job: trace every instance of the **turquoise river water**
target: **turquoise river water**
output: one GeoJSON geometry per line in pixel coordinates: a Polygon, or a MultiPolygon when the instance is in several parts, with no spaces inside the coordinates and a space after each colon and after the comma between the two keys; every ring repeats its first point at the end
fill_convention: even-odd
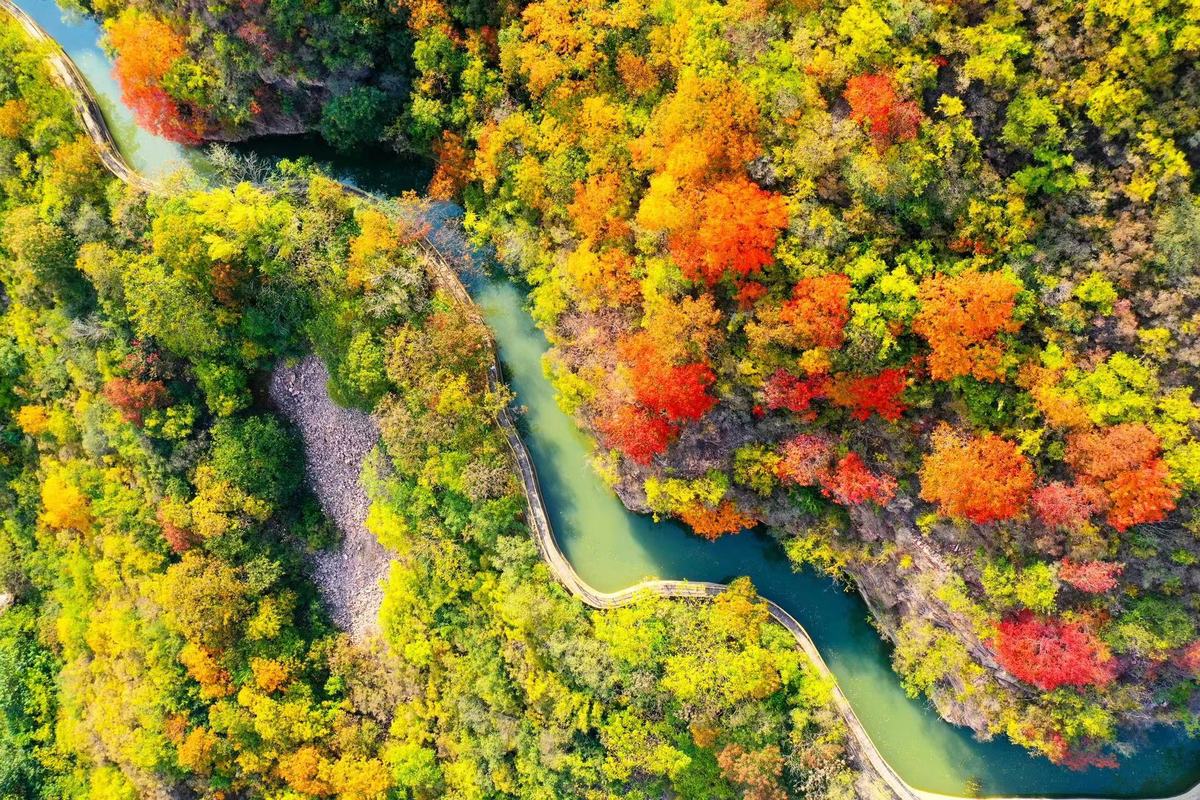
{"type": "MultiPolygon", "coordinates": [[[[869,623],[867,611],[859,596],[810,571],[794,572],[779,546],[766,535],[751,531],[709,543],[687,533],[680,526],[629,513],[589,468],[590,444],[559,409],[539,363],[548,345],[525,310],[523,290],[510,280],[500,277],[475,280],[471,290],[498,342],[509,382],[527,411],[521,422],[524,437],[539,471],[552,521],[562,548],[583,579],[602,591],[612,591],[651,577],[720,581],[747,574],[762,594],[775,600],[807,628],[882,754],[905,780],[920,789],[960,795],[969,779],[978,780],[987,795],[1158,797],[1177,793],[1200,780],[1200,742],[1163,727],[1142,737],[1135,755],[1120,760],[1119,768],[1073,772],[1032,756],[1005,741],[978,742],[966,731],[943,722],[924,702],[907,699],[890,667],[887,649],[869,623]]],[[[146,175],[160,175],[186,165],[203,170],[204,153],[177,146],[139,129],[120,99],[110,60],[98,44],[100,30],[92,20],[62,13],[51,0],[20,0],[20,5],[59,41],[94,87],[127,160],[146,175]]],[[[382,194],[421,188],[428,179],[428,164],[374,153],[342,158],[311,138],[262,140],[238,148],[267,157],[310,155],[339,178],[382,194]]]]}

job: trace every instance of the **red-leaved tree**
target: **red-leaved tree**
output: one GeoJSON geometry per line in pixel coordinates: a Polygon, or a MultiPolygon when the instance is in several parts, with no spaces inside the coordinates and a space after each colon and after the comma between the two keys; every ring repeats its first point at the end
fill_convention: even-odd
{"type": "Polygon", "coordinates": [[[652,337],[644,330],[622,340],[618,347],[619,356],[628,368],[627,373],[628,380],[638,402],[650,409],[665,415],[670,421],[698,420],[716,403],[716,399],[707,392],[715,381],[715,375],[708,365],[702,362],[673,365],[659,354],[652,337]]]}
{"type": "Polygon", "coordinates": [[[1173,660],[1176,665],[1187,672],[1195,676],[1200,677],[1200,640],[1196,640],[1183,648],[1174,656],[1173,660]]]}
{"type": "Polygon", "coordinates": [[[851,452],[840,459],[831,471],[821,478],[822,494],[843,505],[854,505],[870,501],[884,506],[894,498],[897,483],[891,476],[874,474],[870,471],[857,453],[851,452]]]}
{"type": "Polygon", "coordinates": [[[731,744],[724,747],[718,755],[717,760],[723,775],[741,790],[743,800],[786,800],[788,793],[781,784],[784,764],[784,759],[778,745],[769,745],[759,750],[747,750],[739,744],[731,744]]]}
{"type": "Polygon", "coordinates": [[[906,141],[915,138],[923,116],[915,101],[899,101],[893,79],[886,74],[865,74],[853,77],[848,81],[844,96],[851,108],[851,119],[867,126],[872,139],[881,151],[896,141],[906,141]]]}
{"type": "Polygon", "coordinates": [[[773,410],[786,409],[809,417],[814,416],[810,411],[810,406],[813,401],[825,397],[829,386],[828,376],[820,375],[799,378],[781,369],[775,372],[764,384],[764,399],[768,408],[773,410]]]}
{"type": "Polygon", "coordinates": [[[141,426],[145,412],[164,406],[167,399],[167,389],[161,381],[142,381],[126,378],[113,378],[106,382],[103,388],[103,395],[107,401],[120,411],[125,421],[141,426]]]}
{"type": "Polygon", "coordinates": [[[859,376],[847,375],[837,376],[829,396],[837,405],[850,409],[852,418],[865,422],[874,412],[889,422],[896,422],[907,408],[900,397],[907,384],[907,371],[902,368],[884,369],[880,374],[859,376]]]}
{"type": "Polygon", "coordinates": [[[993,644],[1000,664],[1014,676],[1045,691],[1051,691],[1062,686],[1102,686],[1111,682],[1116,674],[1116,666],[1104,644],[1085,622],[1068,622],[1057,619],[1040,619],[1027,610],[1000,623],[993,644]]]}
{"type": "Polygon", "coordinates": [[[1095,560],[1079,562],[1064,558],[1060,563],[1058,575],[1061,580],[1074,588],[1087,593],[1097,594],[1109,591],[1118,585],[1118,579],[1124,569],[1124,564],[1116,562],[1107,562],[1095,560]]]}
{"type": "Polygon", "coordinates": [[[640,464],[649,464],[654,456],[665,451],[675,431],[674,427],[663,417],[633,405],[627,404],[617,407],[615,411],[599,420],[598,426],[607,446],[615,448],[632,460],[640,464]]]}
{"type": "Polygon", "coordinates": [[[1038,518],[1046,525],[1053,528],[1077,529],[1103,508],[1106,502],[1105,495],[1094,487],[1087,485],[1072,485],[1056,481],[1036,489],[1031,496],[1031,505],[1038,518]]]}
{"type": "Polygon", "coordinates": [[[163,537],[175,553],[182,554],[195,545],[196,538],[192,531],[182,527],[160,510],[157,516],[159,521],[163,537]]]}

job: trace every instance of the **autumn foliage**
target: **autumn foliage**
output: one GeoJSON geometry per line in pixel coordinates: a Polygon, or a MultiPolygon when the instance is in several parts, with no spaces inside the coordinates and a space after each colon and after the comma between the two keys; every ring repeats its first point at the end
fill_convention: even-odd
{"type": "Polygon", "coordinates": [[[79,532],[86,532],[92,524],[92,518],[89,500],[77,486],[61,473],[53,473],[46,478],[41,487],[41,496],[43,507],[42,521],[50,527],[58,529],[70,529],[79,532]]]}
{"type": "Polygon", "coordinates": [[[50,427],[50,416],[43,406],[27,405],[19,408],[14,418],[21,430],[27,435],[36,436],[46,432],[50,427]]]}
{"type": "Polygon", "coordinates": [[[1057,528],[1077,529],[1103,508],[1105,501],[1103,493],[1088,485],[1071,485],[1061,482],[1053,482],[1035,490],[1031,497],[1031,505],[1038,518],[1047,526],[1057,528]]]}
{"type": "Polygon", "coordinates": [[[781,459],[776,468],[776,473],[781,480],[800,485],[815,485],[827,474],[833,451],[833,443],[824,437],[808,434],[800,434],[787,441],[781,449],[781,459]]]}
{"type": "Polygon", "coordinates": [[[866,74],[853,77],[848,81],[844,96],[851,108],[851,119],[865,125],[877,147],[883,150],[895,141],[905,141],[914,139],[923,116],[915,101],[899,101],[893,79],[885,74],[866,74]]]}
{"type": "Polygon", "coordinates": [[[679,516],[682,521],[691,527],[695,533],[709,540],[713,540],[725,534],[738,532],[752,526],[755,522],[753,518],[740,512],[736,505],[728,501],[723,501],[713,509],[701,503],[692,504],[680,509],[679,516]]]}
{"type": "Polygon", "coordinates": [[[1108,523],[1121,532],[1134,525],[1161,521],[1174,508],[1179,495],[1179,488],[1171,478],[1168,468],[1160,457],[1161,444],[1157,435],[1142,423],[1125,423],[1106,428],[1075,433],[1068,441],[1066,459],[1094,494],[1105,497],[1108,523]]]}
{"type": "Polygon", "coordinates": [[[1124,564],[1115,562],[1093,561],[1074,561],[1070,559],[1063,559],[1059,565],[1058,578],[1078,590],[1093,594],[1104,593],[1117,587],[1119,576],[1123,573],[1124,564]]]}
{"type": "Polygon", "coordinates": [[[1194,641],[1175,656],[1174,661],[1177,665],[1188,673],[1192,675],[1200,677],[1200,640],[1194,641]]]}
{"type": "Polygon", "coordinates": [[[972,376],[980,380],[990,381],[1003,377],[1004,346],[997,338],[999,334],[1016,332],[1021,326],[1013,317],[1016,296],[1022,287],[1004,273],[967,272],[957,276],[936,275],[921,284],[918,297],[921,307],[913,323],[913,330],[926,339],[930,349],[929,366],[932,377],[939,380],[948,380],[961,376],[972,376]]]}
{"type": "Polygon", "coordinates": [[[114,69],[125,103],[132,108],[141,126],[174,141],[189,145],[200,144],[204,127],[200,121],[188,119],[184,109],[167,93],[162,84],[165,75],[185,55],[184,38],[162,19],[130,8],[107,25],[108,43],[118,54],[114,69]]]}
{"type": "Polygon", "coordinates": [[[1151,462],[1159,455],[1161,448],[1159,437],[1146,426],[1140,423],[1127,423],[1075,434],[1069,439],[1066,460],[1083,477],[1096,482],[1104,482],[1151,462]]]}
{"type": "Polygon", "coordinates": [[[671,421],[694,420],[701,418],[717,401],[707,392],[716,379],[711,367],[701,362],[673,365],[662,357],[651,336],[645,332],[640,332],[620,342],[618,349],[621,359],[628,366],[627,374],[630,385],[639,403],[651,410],[663,414],[671,421]]]}
{"type": "Polygon", "coordinates": [[[629,203],[624,201],[619,177],[614,173],[604,173],[590,177],[586,182],[577,182],[574,186],[574,201],[566,208],[574,226],[585,239],[599,241],[625,238],[631,230],[625,217],[629,212],[629,203]]]}
{"type": "Polygon", "coordinates": [[[434,156],[438,165],[427,189],[428,197],[440,200],[449,200],[458,196],[462,189],[469,181],[471,176],[470,165],[470,155],[464,144],[461,136],[451,131],[445,131],[434,147],[434,156]]]}
{"type": "Polygon", "coordinates": [[[632,460],[641,464],[649,464],[654,456],[664,452],[676,430],[665,418],[633,405],[626,404],[617,407],[615,411],[599,420],[598,426],[607,445],[615,448],[632,460]]]}
{"type": "Polygon", "coordinates": [[[718,755],[717,761],[724,776],[741,789],[743,800],[786,800],[788,794],[780,782],[783,774],[784,760],[778,745],[770,745],[759,750],[749,750],[738,744],[731,744],[724,747],[718,755]]]}
{"type": "Polygon", "coordinates": [[[180,527],[171,521],[159,518],[163,537],[174,552],[179,553],[185,552],[196,544],[195,537],[191,531],[180,527]]]}
{"type": "Polygon", "coordinates": [[[764,383],[763,392],[767,407],[773,410],[784,409],[804,415],[809,413],[812,402],[826,396],[829,386],[829,379],[823,375],[800,378],[784,370],[778,370],[764,383]]]}
{"type": "Polygon", "coordinates": [[[1000,664],[1016,677],[1045,691],[1051,691],[1062,686],[1102,686],[1114,680],[1116,668],[1107,649],[1086,623],[1038,618],[1027,610],[1015,617],[1004,620],[997,626],[997,634],[993,644],[1000,664]]]}
{"type": "Polygon", "coordinates": [[[690,72],[681,75],[674,91],[656,109],[644,134],[631,145],[635,165],[668,175],[682,183],[690,183],[718,173],[739,173],[761,150],[755,133],[759,123],[759,111],[753,92],[739,81],[698,75],[690,72]]]}
{"type": "Polygon", "coordinates": [[[1110,506],[1106,517],[1109,524],[1119,531],[1124,531],[1135,525],[1163,521],[1169,511],[1174,510],[1179,494],[1179,488],[1171,479],[1167,465],[1159,459],[1155,459],[1137,468],[1120,474],[1104,485],[1109,495],[1110,506]]]}
{"type": "Polygon", "coordinates": [[[900,396],[906,387],[908,370],[900,368],[884,369],[879,374],[862,376],[846,375],[838,376],[833,382],[830,397],[837,405],[850,409],[852,419],[866,421],[873,413],[890,422],[896,422],[907,408],[900,396]]]}
{"type": "Polygon", "coordinates": [[[167,400],[167,391],[165,386],[160,380],[144,381],[127,378],[113,378],[106,382],[103,389],[104,398],[120,411],[124,420],[140,426],[146,412],[163,406],[167,400]]]}
{"type": "Polygon", "coordinates": [[[855,505],[870,501],[885,506],[895,496],[896,480],[886,475],[877,475],[871,472],[857,453],[851,452],[842,457],[834,466],[831,472],[822,477],[822,493],[843,505],[855,505]]]}
{"type": "Polygon", "coordinates": [[[21,136],[24,129],[32,119],[28,103],[22,100],[12,100],[0,105],[0,137],[7,139],[16,139],[21,136]]]}
{"type": "Polygon", "coordinates": [[[729,272],[744,276],[757,272],[772,262],[772,253],[781,230],[788,222],[787,208],[782,196],[764,190],[745,178],[739,177],[723,181],[704,191],[698,209],[699,226],[694,230],[680,231],[671,238],[671,253],[688,279],[713,285],[729,272]]]}
{"type": "Polygon", "coordinates": [[[991,433],[978,437],[960,434],[944,424],[935,433],[932,441],[933,449],[925,458],[921,471],[921,498],[938,505],[941,512],[949,516],[982,524],[1010,518],[1020,511],[1029,497],[1035,478],[1033,469],[1014,444],[991,433]]]}
{"type": "Polygon", "coordinates": [[[792,327],[801,347],[818,347],[837,348],[843,343],[844,329],[850,317],[849,302],[851,284],[847,275],[837,273],[802,279],[796,283],[790,300],[784,304],[780,318],[792,327]]]}
{"type": "Polygon", "coordinates": [[[784,482],[804,486],[820,486],[822,494],[842,505],[855,505],[870,501],[883,505],[891,501],[895,494],[896,482],[893,477],[872,473],[858,453],[851,452],[834,461],[834,443],[820,435],[800,434],[785,442],[781,449],[779,462],[775,466],[776,476],[784,482]]]}

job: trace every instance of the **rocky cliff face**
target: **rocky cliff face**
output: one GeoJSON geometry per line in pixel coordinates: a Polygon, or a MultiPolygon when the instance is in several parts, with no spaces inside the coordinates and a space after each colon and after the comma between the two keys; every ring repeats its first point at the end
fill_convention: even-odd
{"type": "Polygon", "coordinates": [[[275,99],[261,106],[261,111],[246,122],[236,126],[212,127],[206,130],[205,139],[212,142],[235,143],[266,136],[306,134],[315,130],[323,101],[324,91],[315,87],[299,87],[290,81],[268,82],[264,78],[264,86],[268,87],[268,95],[275,99]]]}

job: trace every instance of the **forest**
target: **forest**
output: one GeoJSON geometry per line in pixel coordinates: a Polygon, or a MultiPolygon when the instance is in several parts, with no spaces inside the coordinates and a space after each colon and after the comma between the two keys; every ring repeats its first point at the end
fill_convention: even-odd
{"type": "Polygon", "coordinates": [[[1200,159],[1200,8],[1193,3],[941,4],[690,2],[659,5],[531,3],[501,34],[497,73],[505,104],[466,130],[469,169],[461,178],[474,232],[527,277],[534,314],[555,346],[547,362],[565,407],[598,438],[600,468],[629,507],[679,517],[701,536],[718,537],[761,523],[777,531],[792,558],[848,577],[879,607],[907,689],[930,694],[946,716],[1075,766],[1112,763],[1106,744],[1153,719],[1197,727],[1196,491],[1200,486],[1199,408],[1192,397],[1198,357],[1200,216],[1194,169],[1200,159]]]}
{"type": "Polygon", "coordinates": [[[591,614],[552,580],[523,524],[524,501],[493,413],[508,398],[487,391],[479,324],[432,283],[404,213],[355,198],[301,164],[284,165],[263,187],[239,180],[236,160],[215,188],[183,175],[160,193],[144,193],[110,178],[46,67],[45,55],[7,21],[0,28],[0,117],[3,320],[0,330],[0,567],[0,796],[7,798],[267,797],[306,798],[662,797],[850,797],[859,779],[830,690],[744,580],[711,603],[676,603],[648,596],[623,609],[591,614]],[[372,497],[368,526],[394,554],[377,639],[355,640],[333,628],[304,567],[308,553],[333,545],[337,535],[301,478],[297,436],[266,403],[261,379],[272,364],[315,351],[331,367],[330,392],[342,403],[377,408],[383,441],[363,477],[372,497]]]}
{"type": "MultiPolygon", "coordinates": [[[[552,346],[544,362],[562,407],[596,443],[594,468],[631,510],[679,520],[705,540],[768,529],[798,568],[819,568],[865,594],[907,692],[928,698],[945,718],[1073,768],[1112,766],[1156,722],[1200,733],[1200,408],[1194,396],[1200,356],[1200,4],[1195,0],[945,2],[941,0],[526,0],[403,0],[387,5],[250,0],[228,5],[96,0],[82,9],[103,19],[124,97],[146,127],[186,144],[316,130],[335,147],[426,154],[438,163],[428,194],[463,204],[468,233],[526,288],[530,310],[552,346]]],[[[1,551],[12,608],[0,617],[7,728],[8,785],[111,796],[181,781],[206,790],[306,796],[521,797],[848,795],[865,790],[827,694],[744,582],[710,606],[646,599],[628,610],[588,613],[554,584],[527,535],[522,494],[492,415],[509,401],[483,381],[482,331],[425,277],[405,216],[349,199],[305,165],[284,163],[269,185],[203,189],[182,180],[168,196],[143,196],[109,180],[28,46],[7,30],[0,111],[5,313],[0,399],[6,515],[1,551]],[[334,399],[376,413],[388,468],[369,474],[372,531],[397,555],[381,618],[388,655],[362,652],[330,626],[299,562],[334,536],[296,471],[295,439],[261,402],[260,378],[274,363],[313,351],[329,365],[334,399]],[[110,721],[87,698],[115,691],[130,699],[110,721]],[[728,676],[763,673],[757,688],[728,676]]]]}

